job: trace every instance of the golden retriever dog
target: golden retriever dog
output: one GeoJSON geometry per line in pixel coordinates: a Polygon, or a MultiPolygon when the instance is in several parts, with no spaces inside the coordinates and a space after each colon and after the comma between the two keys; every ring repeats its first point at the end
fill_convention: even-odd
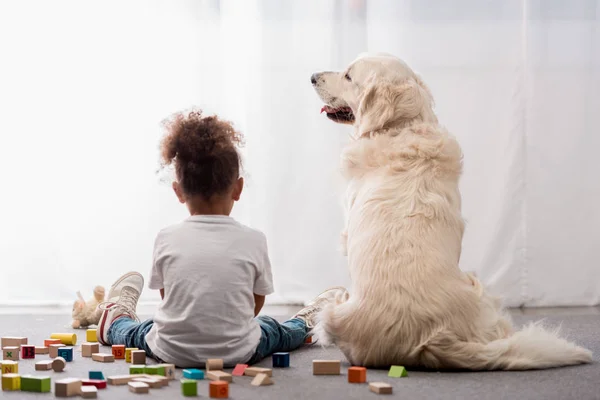
{"type": "Polygon", "coordinates": [[[434,112],[432,95],[419,76],[398,58],[384,54],[359,56],[345,71],[315,73],[311,80],[318,95],[326,104],[322,110],[335,122],[353,124],[356,130],[354,138],[342,153],[342,170],[347,183],[345,198],[346,224],[342,239],[349,266],[352,285],[349,297],[328,305],[321,312],[314,332],[322,342],[337,344],[351,364],[372,367],[387,367],[392,364],[440,369],[513,370],[538,369],[592,362],[591,352],[559,337],[557,331],[548,331],[539,324],[532,324],[519,331],[515,331],[499,300],[487,294],[477,278],[460,270],[459,263],[464,224],[461,214],[461,198],[458,185],[462,167],[462,153],[458,142],[440,125],[434,112]]]}

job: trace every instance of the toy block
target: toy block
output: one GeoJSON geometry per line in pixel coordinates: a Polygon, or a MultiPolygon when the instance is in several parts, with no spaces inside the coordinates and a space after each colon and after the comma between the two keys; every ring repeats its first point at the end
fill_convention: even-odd
{"type": "Polygon", "coordinates": [[[52,368],[54,371],[55,372],[62,372],[66,366],[66,361],[64,358],[60,357],[57,357],[52,360],[52,368]]]}
{"type": "Polygon", "coordinates": [[[233,370],[232,373],[233,376],[243,376],[245,372],[245,371],[248,367],[248,365],[246,364],[237,364],[233,370]]]}
{"type": "Polygon", "coordinates": [[[313,375],[340,375],[341,363],[339,360],[313,360],[313,375]]]}
{"type": "Polygon", "coordinates": [[[140,394],[144,394],[149,393],[149,385],[143,382],[129,382],[128,385],[129,387],[129,391],[135,393],[140,394]]]}
{"type": "Polygon", "coordinates": [[[88,378],[92,380],[106,380],[102,371],[89,371],[88,374],[88,378]]]}
{"type": "Polygon", "coordinates": [[[131,352],[131,363],[134,364],[138,365],[142,365],[146,364],[146,354],[144,350],[135,350],[131,352]]]}
{"type": "Polygon", "coordinates": [[[389,369],[388,377],[400,378],[401,377],[408,377],[408,374],[404,366],[391,366],[390,371],[389,369]]]}
{"type": "Polygon", "coordinates": [[[3,374],[2,377],[2,390],[5,391],[16,391],[20,390],[20,385],[21,379],[20,375],[11,373],[7,373],[9,374],[3,374]]]}
{"type": "Polygon", "coordinates": [[[249,376],[255,376],[259,374],[260,373],[264,373],[268,375],[270,378],[272,375],[272,369],[257,367],[249,367],[245,369],[244,374],[244,375],[249,376]]]}
{"type": "Polygon", "coordinates": [[[290,359],[290,354],[286,352],[277,352],[279,353],[275,353],[272,355],[272,359],[273,367],[276,368],[285,368],[289,367],[290,359]]]}
{"type": "Polygon", "coordinates": [[[45,393],[50,392],[51,388],[51,378],[47,377],[37,376],[25,375],[21,377],[21,391],[45,393]]]}
{"type": "Polygon", "coordinates": [[[82,384],[80,379],[72,378],[69,378],[55,381],[54,392],[55,397],[69,397],[78,396],[81,390],[82,384]]]}
{"type": "Polygon", "coordinates": [[[49,336],[53,339],[60,339],[62,344],[72,346],[76,345],[77,341],[77,335],[73,333],[54,333],[49,336]]]}
{"type": "Polygon", "coordinates": [[[204,379],[204,372],[198,369],[184,369],[183,372],[183,377],[186,379],[191,379],[200,380],[204,379]]]}
{"type": "Polygon", "coordinates": [[[307,336],[304,343],[307,344],[312,344],[313,342],[313,337],[311,336],[307,336]]]}
{"type": "Polygon", "coordinates": [[[53,344],[61,344],[63,343],[59,340],[61,339],[45,339],[44,342],[44,347],[48,347],[53,344]]]}
{"type": "Polygon", "coordinates": [[[99,347],[99,343],[92,343],[86,342],[88,343],[83,343],[81,347],[82,349],[82,357],[92,357],[92,354],[97,353],[99,353],[100,349],[99,347]]]}
{"type": "Polygon", "coordinates": [[[232,375],[223,371],[207,371],[206,374],[206,378],[212,381],[221,381],[232,382],[233,380],[232,375]]]}
{"type": "Polygon", "coordinates": [[[125,359],[125,346],[123,345],[113,345],[112,348],[112,353],[115,359],[125,359]]]}
{"type": "Polygon", "coordinates": [[[166,377],[158,375],[154,375],[152,376],[144,376],[147,378],[159,381],[163,387],[166,386],[170,385],[169,384],[170,379],[166,377]]]}
{"type": "Polygon", "coordinates": [[[86,341],[89,342],[97,342],[97,329],[87,329],[86,332],[86,341]]]}
{"type": "Polygon", "coordinates": [[[7,360],[2,362],[1,367],[1,373],[4,374],[11,374],[9,373],[17,374],[18,372],[18,363],[15,361],[7,360]]]}
{"type": "Polygon", "coordinates": [[[183,396],[189,397],[193,396],[197,396],[197,381],[195,380],[185,379],[181,379],[181,387],[183,396]]]}
{"type": "Polygon", "coordinates": [[[130,374],[144,374],[145,372],[145,365],[131,365],[129,369],[130,374]]]}
{"type": "Polygon", "coordinates": [[[108,384],[113,385],[119,386],[120,385],[124,385],[131,381],[134,377],[130,375],[122,375],[118,376],[111,376],[107,377],[107,380],[108,384]]]}
{"type": "Polygon", "coordinates": [[[49,356],[50,358],[54,358],[58,357],[58,349],[61,348],[65,347],[65,345],[61,344],[51,344],[49,347],[49,356]]]}
{"type": "Polygon", "coordinates": [[[157,379],[153,378],[135,378],[131,380],[133,381],[131,382],[142,382],[146,384],[151,388],[155,389],[157,388],[161,388],[163,385],[161,381],[157,379]]]}
{"type": "Polygon", "coordinates": [[[88,398],[92,399],[97,398],[97,394],[98,388],[94,386],[90,385],[87,385],[83,386],[83,384],[80,390],[80,396],[83,398],[88,398]]]}
{"type": "Polygon", "coordinates": [[[26,345],[28,343],[28,339],[24,337],[2,337],[0,340],[0,346],[1,348],[12,347],[17,347],[19,348],[19,350],[22,345],[26,345]]]}
{"type": "Polygon", "coordinates": [[[35,370],[38,371],[45,371],[50,370],[52,369],[53,361],[54,360],[43,360],[45,361],[36,362],[35,366],[35,370]]]}
{"type": "Polygon", "coordinates": [[[131,363],[131,352],[139,349],[137,348],[125,348],[125,359],[127,363],[131,363]]]}
{"type": "Polygon", "coordinates": [[[164,369],[164,376],[169,379],[172,380],[175,378],[175,365],[173,364],[160,364],[157,366],[165,368],[164,369]]]}
{"type": "Polygon", "coordinates": [[[222,372],[224,364],[222,359],[208,359],[205,364],[206,370],[207,371],[214,371],[221,370],[222,372]]]}
{"type": "Polygon", "coordinates": [[[114,357],[112,354],[98,353],[93,353],[92,356],[92,360],[100,362],[114,362],[114,357]]]}
{"type": "Polygon", "coordinates": [[[22,345],[21,348],[21,358],[24,359],[35,359],[35,346],[33,345],[22,345]]]}
{"type": "Polygon", "coordinates": [[[348,369],[348,382],[351,383],[366,383],[366,377],[367,369],[363,367],[354,366],[349,368],[348,369]]]}
{"type": "Polygon", "coordinates": [[[73,359],[73,348],[71,347],[62,347],[57,350],[58,352],[58,356],[63,358],[66,360],[64,361],[71,362],[73,359]]]}
{"type": "Polygon", "coordinates": [[[8,360],[17,361],[20,359],[19,354],[19,347],[14,346],[11,346],[3,348],[3,360],[8,360]]]}
{"type": "Polygon", "coordinates": [[[264,386],[270,385],[274,384],[270,377],[265,374],[260,374],[256,375],[251,382],[251,385],[256,386],[264,386]]]}
{"type": "Polygon", "coordinates": [[[91,379],[86,379],[82,380],[82,385],[85,386],[93,386],[97,388],[98,389],[105,389],[107,386],[107,381],[105,380],[91,379]]]}
{"type": "Polygon", "coordinates": [[[393,391],[392,386],[386,383],[380,382],[371,382],[373,383],[369,383],[369,387],[370,391],[371,391],[378,394],[392,394],[393,391]]]}
{"type": "Polygon", "coordinates": [[[213,381],[209,383],[209,394],[210,398],[228,398],[229,394],[229,386],[228,382],[224,381],[213,381]]]}
{"type": "Polygon", "coordinates": [[[35,354],[49,354],[49,348],[45,346],[35,346],[35,354]]]}

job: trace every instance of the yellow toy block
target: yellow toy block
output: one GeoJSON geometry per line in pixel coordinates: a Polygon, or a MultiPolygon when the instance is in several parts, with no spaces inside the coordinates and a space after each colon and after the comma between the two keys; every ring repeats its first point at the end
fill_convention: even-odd
{"type": "Polygon", "coordinates": [[[51,339],[57,339],[61,340],[62,344],[70,346],[75,346],[77,342],[77,335],[73,333],[55,333],[51,334],[51,339]]]}
{"type": "Polygon", "coordinates": [[[3,361],[2,364],[1,370],[2,374],[18,374],[18,363],[14,361],[3,361]]]}
{"type": "Polygon", "coordinates": [[[126,348],[125,351],[125,359],[127,363],[131,363],[131,352],[134,351],[138,350],[138,348],[126,348]]]}
{"type": "Polygon", "coordinates": [[[97,329],[87,329],[86,332],[86,341],[89,342],[97,342],[97,329]]]}
{"type": "Polygon", "coordinates": [[[21,379],[20,375],[16,374],[8,373],[10,374],[3,374],[2,377],[2,390],[5,391],[16,391],[20,390],[21,379]]]}

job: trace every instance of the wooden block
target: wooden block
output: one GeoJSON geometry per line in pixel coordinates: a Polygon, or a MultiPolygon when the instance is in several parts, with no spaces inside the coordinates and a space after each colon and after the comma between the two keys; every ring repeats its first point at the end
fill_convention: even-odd
{"type": "Polygon", "coordinates": [[[25,345],[28,343],[28,339],[25,337],[2,337],[0,340],[0,347],[4,349],[4,348],[9,347],[16,347],[20,349],[21,345],[25,345]]]}
{"type": "Polygon", "coordinates": [[[125,346],[123,345],[112,345],[112,353],[115,359],[125,359],[125,346]]]}
{"type": "Polygon", "coordinates": [[[20,375],[16,374],[12,374],[11,373],[7,374],[3,374],[2,377],[2,390],[5,391],[16,391],[20,390],[20,383],[21,379],[20,375]]]}
{"type": "Polygon", "coordinates": [[[45,361],[36,362],[35,366],[35,370],[38,371],[45,371],[50,370],[52,369],[53,361],[54,360],[43,360],[45,361]]]}
{"type": "Polygon", "coordinates": [[[277,352],[279,353],[274,353],[272,356],[272,366],[275,368],[285,368],[289,367],[290,361],[290,354],[286,352],[277,352]]]}
{"type": "Polygon", "coordinates": [[[82,385],[85,386],[93,386],[97,388],[98,389],[105,389],[107,386],[107,381],[105,380],[91,379],[83,379],[82,381],[82,385]]]}
{"type": "Polygon", "coordinates": [[[142,382],[146,384],[151,388],[161,388],[163,385],[161,381],[157,379],[153,378],[135,378],[131,380],[133,381],[131,382],[142,382]]]}
{"type": "Polygon", "coordinates": [[[98,380],[106,380],[102,371],[89,371],[88,373],[88,377],[89,379],[98,380]]]}
{"type": "Polygon", "coordinates": [[[33,345],[22,345],[21,348],[21,358],[24,359],[35,359],[35,346],[33,345]]]}
{"type": "Polygon", "coordinates": [[[313,375],[340,375],[341,366],[341,362],[338,360],[313,360],[313,375]]]}
{"type": "Polygon", "coordinates": [[[232,375],[223,371],[212,370],[206,372],[206,378],[212,381],[222,381],[231,382],[233,381],[232,376],[232,375]]]}
{"type": "Polygon", "coordinates": [[[133,375],[122,375],[118,376],[111,376],[107,377],[108,384],[113,385],[124,385],[131,381],[131,380],[135,378],[131,376],[133,375]]]}
{"type": "Polygon", "coordinates": [[[49,348],[45,346],[35,346],[35,354],[49,354],[49,348]]]}
{"type": "Polygon", "coordinates": [[[92,360],[100,362],[114,362],[114,357],[112,354],[98,353],[93,353],[92,356],[92,360]]]}
{"type": "Polygon", "coordinates": [[[169,379],[172,380],[175,378],[175,365],[173,364],[160,364],[157,366],[164,368],[164,376],[169,379]]]}
{"type": "Polygon", "coordinates": [[[55,381],[55,385],[54,390],[55,397],[67,397],[78,396],[80,393],[82,385],[80,379],[73,378],[64,379],[55,381]]]}
{"type": "Polygon", "coordinates": [[[186,379],[191,379],[200,380],[204,379],[204,372],[198,369],[184,369],[183,372],[183,377],[186,379]]]}
{"type": "Polygon", "coordinates": [[[154,376],[147,376],[147,378],[153,379],[159,381],[163,387],[166,386],[170,385],[169,384],[170,379],[164,376],[156,375],[154,376]]]}
{"type": "Polygon", "coordinates": [[[366,376],[367,370],[363,367],[354,366],[349,368],[348,369],[348,382],[351,383],[366,383],[366,376]]]}
{"type": "Polygon", "coordinates": [[[6,360],[2,362],[1,367],[1,374],[18,374],[18,362],[9,360],[6,360]]]}
{"type": "Polygon", "coordinates": [[[129,382],[128,384],[130,393],[131,392],[141,394],[149,393],[149,385],[145,383],[141,382],[129,382]]]}
{"type": "Polygon", "coordinates": [[[99,343],[92,343],[86,342],[88,343],[83,343],[81,347],[82,349],[82,357],[92,357],[92,354],[97,353],[99,353],[100,349],[99,348],[99,343]]]}
{"type": "Polygon", "coordinates": [[[98,389],[96,386],[90,385],[84,385],[86,386],[82,386],[80,390],[80,394],[82,398],[90,398],[92,399],[97,398],[97,393],[98,389]]]}
{"type": "Polygon", "coordinates": [[[17,361],[20,359],[19,354],[19,347],[13,346],[3,347],[3,360],[8,360],[17,361]]]}
{"type": "Polygon", "coordinates": [[[249,376],[255,376],[259,374],[260,373],[264,373],[268,375],[270,378],[272,375],[272,369],[257,367],[249,367],[245,369],[244,374],[244,375],[249,376]]]}
{"type": "Polygon", "coordinates": [[[62,344],[72,346],[76,345],[77,341],[77,335],[73,333],[54,333],[49,336],[53,339],[60,339],[62,344]]]}
{"type": "Polygon", "coordinates": [[[97,342],[97,329],[87,329],[86,332],[86,341],[89,342],[97,342]]]}
{"type": "Polygon", "coordinates": [[[131,352],[139,349],[137,348],[125,348],[125,359],[127,363],[131,363],[131,352]]]}
{"type": "Polygon", "coordinates": [[[370,391],[371,391],[378,394],[392,394],[393,391],[392,386],[386,383],[380,382],[371,382],[373,383],[369,383],[369,387],[370,391]]]}
{"type": "Polygon", "coordinates": [[[222,359],[208,359],[205,364],[206,370],[207,371],[214,371],[218,370],[222,371],[223,369],[224,364],[222,359]]]}
{"type": "Polygon", "coordinates": [[[197,396],[197,381],[195,380],[185,379],[181,379],[181,387],[183,396],[188,397],[193,397],[197,396]]]}
{"type": "Polygon", "coordinates": [[[52,360],[52,369],[56,372],[62,372],[66,366],[66,361],[64,358],[60,357],[57,357],[52,360]]]}
{"type": "Polygon", "coordinates": [[[63,343],[59,340],[61,339],[45,339],[44,342],[44,346],[47,347],[48,347],[53,344],[61,344],[63,343]]]}
{"type": "Polygon", "coordinates": [[[248,367],[248,365],[246,364],[237,364],[233,370],[232,373],[233,376],[243,376],[245,371],[248,367]]]}
{"type": "Polygon", "coordinates": [[[312,336],[309,336],[306,338],[304,343],[307,344],[311,344],[313,343],[313,339],[312,336]]]}
{"type": "Polygon", "coordinates": [[[229,386],[228,382],[224,381],[213,381],[209,383],[209,394],[210,398],[228,398],[229,394],[229,386]]]}
{"type": "Polygon", "coordinates": [[[66,360],[64,361],[71,362],[73,359],[73,348],[71,347],[61,347],[63,348],[58,348],[57,353],[58,351],[58,356],[63,358],[66,360]]]}
{"type": "Polygon", "coordinates": [[[274,384],[270,377],[263,373],[256,375],[251,382],[251,385],[256,386],[262,386],[270,385],[274,384]]]}
{"type": "Polygon", "coordinates": [[[145,372],[145,365],[131,365],[129,369],[130,374],[144,374],[145,372]]]}
{"type": "Polygon", "coordinates": [[[131,360],[132,364],[141,365],[147,364],[146,363],[146,355],[145,351],[141,350],[135,350],[131,352],[131,360]]]}
{"type": "Polygon", "coordinates": [[[51,388],[51,378],[47,376],[37,376],[25,375],[21,377],[21,391],[30,392],[45,393],[50,392],[51,388]]]}
{"type": "Polygon", "coordinates": [[[388,377],[394,377],[396,378],[405,377],[409,376],[404,366],[391,366],[390,371],[389,369],[388,377]]]}
{"type": "Polygon", "coordinates": [[[66,346],[62,344],[50,344],[49,347],[49,356],[50,358],[54,358],[58,357],[58,349],[66,346]]]}

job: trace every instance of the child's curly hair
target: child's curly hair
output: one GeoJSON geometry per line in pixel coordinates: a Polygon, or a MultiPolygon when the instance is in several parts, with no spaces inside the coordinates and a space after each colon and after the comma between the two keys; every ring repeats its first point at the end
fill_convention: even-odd
{"type": "Polygon", "coordinates": [[[174,164],[177,178],[185,194],[189,196],[200,195],[208,201],[212,196],[227,192],[240,174],[241,166],[241,158],[237,148],[243,144],[243,135],[233,128],[232,124],[215,116],[203,116],[201,110],[194,110],[186,114],[178,113],[164,122],[167,132],[161,142],[162,167],[174,164]]]}

